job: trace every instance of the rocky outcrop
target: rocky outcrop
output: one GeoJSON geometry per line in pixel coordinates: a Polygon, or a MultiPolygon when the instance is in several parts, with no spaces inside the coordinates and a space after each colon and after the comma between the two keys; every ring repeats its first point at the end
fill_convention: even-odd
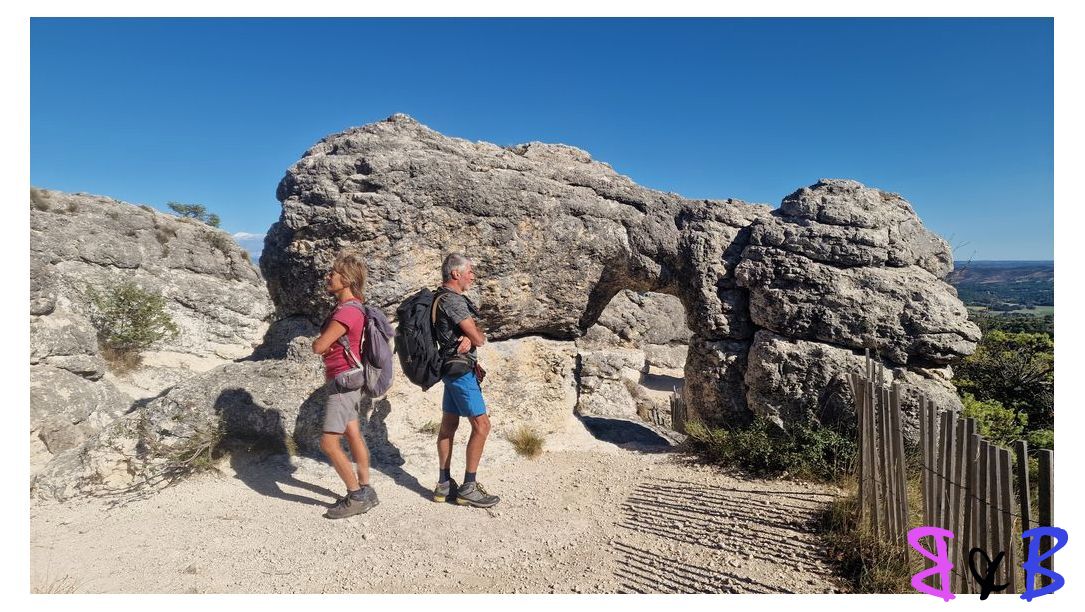
{"type": "Polygon", "coordinates": [[[101,291],[118,282],[129,281],[165,297],[168,313],[182,330],[176,338],[161,342],[155,350],[232,358],[247,355],[262,336],[272,309],[259,273],[227,233],[194,220],[182,218],[100,196],[36,189],[35,203],[31,208],[31,316],[48,316],[56,310],[86,318],[90,310],[87,289],[101,291]]]}
{"type": "Polygon", "coordinates": [[[272,309],[261,276],[227,234],[195,221],[186,220],[100,196],[31,189],[30,348],[32,474],[36,473],[60,453],[65,453],[96,437],[110,422],[131,410],[134,399],[153,396],[198,371],[250,353],[262,334],[272,309]],[[165,297],[167,312],[180,329],[178,337],[160,342],[144,355],[143,366],[125,376],[114,375],[103,358],[96,331],[91,322],[93,292],[104,293],[124,281],[165,297]]]}
{"type": "MultiPolygon", "coordinates": [[[[151,490],[185,468],[181,464],[213,437],[254,440],[285,452],[318,454],[326,392],[322,361],[309,349],[318,329],[302,317],[293,317],[273,324],[259,350],[249,359],[227,364],[189,378],[133,412],[113,420],[78,445],[61,453],[36,475],[31,488],[35,496],[63,500],[82,493],[104,494],[151,490]]],[[[572,413],[576,402],[575,343],[531,337],[490,343],[478,351],[494,373],[485,380],[487,406],[496,426],[487,453],[510,453],[503,436],[522,423],[543,435],[565,431],[576,424],[572,413]]],[[[409,383],[399,370],[397,361],[393,387],[384,398],[365,402],[363,429],[375,466],[382,469],[404,463],[404,457],[432,460],[434,428],[439,421],[442,390],[440,384],[425,393],[409,383]]]]}
{"type": "MultiPolygon", "coordinates": [[[[760,403],[793,396],[791,382],[761,375],[771,368],[754,336],[763,332],[857,355],[870,348],[900,374],[935,371],[974,349],[979,334],[953,290],[941,280],[952,266],[948,244],[924,228],[908,203],[900,197],[844,180],[824,180],[786,197],[778,210],[734,200],[693,200],[641,187],[578,148],[536,143],[506,147],[446,137],[403,115],[326,137],[289,169],[277,189],[284,213],[270,231],[260,263],[279,313],[317,318],[327,309],[318,286],[323,272],[340,247],[358,248],[371,263],[369,298],[389,310],[420,286],[437,286],[440,260],[447,251],[461,250],[476,260],[479,279],[476,297],[492,340],[537,335],[591,342],[593,334],[622,336],[612,330],[589,332],[620,290],[676,295],[684,310],[690,349],[684,368],[690,413],[711,421],[729,421],[751,412],[808,418],[795,401],[779,410],[760,403]]],[[[580,356],[581,405],[593,410],[585,395],[615,394],[642,356],[584,350],[580,356]]],[[[823,376],[799,377],[808,398],[822,395],[823,376]]],[[[635,327],[617,325],[632,337],[635,327]]]]}
{"type": "MultiPolygon", "coordinates": [[[[906,200],[846,180],[823,180],[786,197],[779,209],[733,200],[693,200],[639,186],[577,148],[537,143],[505,147],[446,137],[401,114],[387,120],[326,137],[289,169],[277,189],[283,212],[268,234],[260,263],[279,320],[249,358],[190,378],[63,452],[34,480],[37,494],[61,498],[100,486],[131,487],[168,468],[171,459],[210,432],[275,440],[304,449],[315,449],[324,394],[319,364],[308,347],[331,303],[321,281],[340,248],[360,250],[371,268],[365,297],[388,313],[420,287],[438,285],[441,259],[451,250],[473,257],[479,279],[473,294],[491,342],[478,351],[490,372],[484,389],[499,432],[525,422],[543,433],[567,430],[577,414],[634,419],[656,400],[646,389],[665,394],[680,383],[690,417],[716,423],[740,421],[759,413],[784,427],[797,422],[846,422],[854,417],[846,374],[861,369],[864,350],[871,349],[893,378],[903,383],[906,412],[921,392],[947,408],[957,407],[948,364],[972,351],[980,335],[951,287],[941,280],[952,266],[948,244],[925,229],[906,200]]],[[[145,248],[154,247],[165,216],[151,213],[133,226],[130,244],[98,249],[88,241],[56,258],[35,257],[31,308],[39,316],[64,311],[42,330],[72,325],[72,333],[41,334],[38,365],[88,380],[100,371],[68,297],[73,278],[122,274],[156,282],[145,248]]],[[[179,351],[248,340],[259,325],[231,325],[235,317],[258,317],[265,305],[226,299],[246,288],[259,288],[231,257],[192,250],[179,267],[162,267],[191,283],[161,288],[177,314],[205,324],[173,347],[179,351]],[[182,270],[200,274],[222,275],[206,289],[182,270]]],[[[440,385],[424,393],[400,377],[387,396],[368,407],[365,428],[377,463],[433,454],[432,433],[440,402],[440,385]]],[[[905,415],[906,435],[913,436],[914,414],[905,415]]],[[[187,223],[177,234],[205,229],[187,223]]],[[[38,233],[46,218],[35,212],[38,233]]]]}

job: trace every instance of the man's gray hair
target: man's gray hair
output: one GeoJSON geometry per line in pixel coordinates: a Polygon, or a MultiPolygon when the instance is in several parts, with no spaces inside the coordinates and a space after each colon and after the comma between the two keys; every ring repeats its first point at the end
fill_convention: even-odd
{"type": "Polygon", "coordinates": [[[453,252],[447,255],[442,266],[442,280],[445,282],[452,280],[452,270],[463,272],[465,268],[473,263],[470,259],[460,253],[453,252]]]}

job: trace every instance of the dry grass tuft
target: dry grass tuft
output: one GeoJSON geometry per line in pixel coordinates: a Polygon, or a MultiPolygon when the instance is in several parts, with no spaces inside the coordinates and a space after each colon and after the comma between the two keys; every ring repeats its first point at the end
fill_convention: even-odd
{"type": "Polygon", "coordinates": [[[543,436],[527,425],[521,425],[508,435],[508,439],[513,445],[518,454],[530,458],[534,458],[538,456],[543,452],[544,440],[543,436]]]}
{"type": "Polygon", "coordinates": [[[112,372],[119,376],[123,376],[137,369],[142,364],[142,356],[139,351],[118,349],[105,345],[101,347],[101,354],[112,372]]]}
{"type": "Polygon", "coordinates": [[[430,420],[417,429],[420,433],[436,435],[440,429],[440,423],[430,420]]]}

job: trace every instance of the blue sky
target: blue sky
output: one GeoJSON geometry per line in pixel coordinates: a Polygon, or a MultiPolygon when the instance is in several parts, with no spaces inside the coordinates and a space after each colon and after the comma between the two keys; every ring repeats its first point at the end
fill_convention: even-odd
{"type": "MultiPolygon", "coordinates": [[[[224,229],[260,237],[279,216],[275,188],[287,168],[324,135],[404,112],[446,135],[507,145],[535,140],[567,143],[584,149],[642,185],[693,197],[741,199],[778,205],[781,197],[822,177],[850,178],[906,196],[926,225],[950,241],[958,259],[1053,259],[1053,32],[1049,19],[605,19],[601,20],[523,19],[305,19],[175,20],[35,19],[31,23],[31,183],[38,187],[95,193],[165,209],[167,200],[201,204],[220,215],[224,229]]],[[[262,240],[241,238],[242,245],[258,252],[262,240]]]]}

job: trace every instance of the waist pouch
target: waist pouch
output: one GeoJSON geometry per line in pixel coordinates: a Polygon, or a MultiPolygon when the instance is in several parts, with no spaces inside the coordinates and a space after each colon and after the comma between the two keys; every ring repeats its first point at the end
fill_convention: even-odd
{"type": "Polygon", "coordinates": [[[361,389],[366,386],[368,373],[367,368],[361,367],[356,367],[338,374],[334,378],[334,382],[339,389],[350,391],[361,389]]]}
{"type": "Polygon", "coordinates": [[[471,359],[463,355],[455,355],[444,360],[441,369],[441,377],[459,377],[473,370],[473,364],[471,359]]]}

